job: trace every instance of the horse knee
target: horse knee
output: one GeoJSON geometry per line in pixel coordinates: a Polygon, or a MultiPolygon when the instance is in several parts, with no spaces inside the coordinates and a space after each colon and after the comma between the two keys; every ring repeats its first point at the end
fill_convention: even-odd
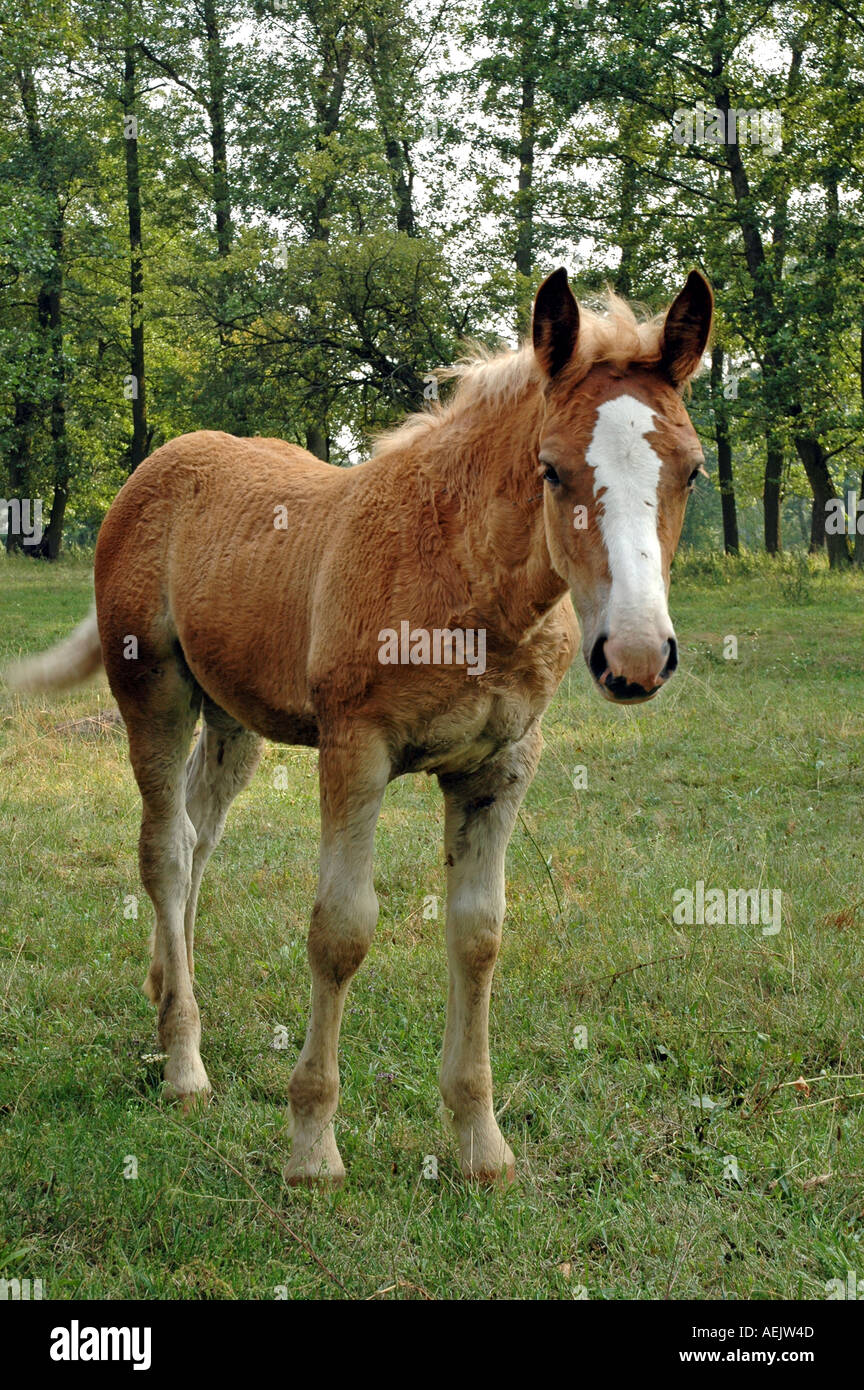
{"type": "Polygon", "coordinates": [[[331,894],[319,896],[314,906],[307,946],[310,963],[314,971],[324,978],[331,978],[338,988],[350,979],[364,960],[372,940],[378,917],[378,904],[374,892],[345,899],[331,894]]]}
{"type": "Polygon", "coordinates": [[[461,970],[474,977],[483,977],[492,971],[496,962],[501,942],[504,911],[490,902],[479,904],[462,901],[450,906],[447,922],[450,951],[461,970]]]}

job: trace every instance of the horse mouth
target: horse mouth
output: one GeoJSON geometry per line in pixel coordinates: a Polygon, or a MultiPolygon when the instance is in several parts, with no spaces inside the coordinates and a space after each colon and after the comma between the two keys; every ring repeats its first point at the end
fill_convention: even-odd
{"type": "Polygon", "coordinates": [[[659,683],[650,690],[637,683],[627,681],[625,677],[612,675],[608,668],[604,649],[608,634],[603,633],[596,641],[587,662],[596,686],[605,699],[618,704],[635,704],[644,703],[655,698],[678,666],[677,645],[674,639],[670,639],[668,659],[658,678],[659,683]]]}

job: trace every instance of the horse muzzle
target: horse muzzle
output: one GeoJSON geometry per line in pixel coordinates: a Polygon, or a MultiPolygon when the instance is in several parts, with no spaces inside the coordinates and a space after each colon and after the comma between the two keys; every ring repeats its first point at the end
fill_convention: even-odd
{"type": "Polygon", "coordinates": [[[608,634],[601,634],[592,647],[587,663],[601,694],[614,703],[640,703],[653,699],[676,671],[678,663],[677,640],[672,635],[661,642],[644,641],[631,647],[616,639],[610,639],[608,634]]]}

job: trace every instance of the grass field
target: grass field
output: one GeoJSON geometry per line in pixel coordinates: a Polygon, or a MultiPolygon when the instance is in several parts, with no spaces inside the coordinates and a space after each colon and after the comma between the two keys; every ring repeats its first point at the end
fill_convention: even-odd
{"type": "MultiPolygon", "coordinates": [[[[196,956],[203,1057],[216,1093],[209,1111],[186,1118],[161,1098],[155,1013],[141,992],[152,912],[137,878],[138,800],[120,728],[98,729],[88,717],[112,706],[104,680],[59,699],[0,697],[0,1028],[0,1276],[42,1278],[48,1298],[355,1298],[824,1299],[826,1281],[864,1275],[864,1065],[862,827],[864,771],[864,577],[787,564],[686,559],[678,566],[671,605],[681,645],[681,670],[662,699],[638,711],[611,707],[595,696],[580,660],[546,718],[546,752],[508,853],[508,914],[492,1003],[492,1052],[500,1123],[520,1162],[517,1182],[506,1191],[466,1188],[438,1116],[437,1069],[445,1006],[442,811],[434,780],[404,778],[389,788],[377,838],[378,938],[351,991],[342,1038],[342,1100],[336,1134],[350,1174],[341,1191],[286,1189],[287,1082],[304,1034],[309,990],[303,939],[317,879],[316,755],[270,745],[252,788],[237,801],[202,888],[196,956]],[[676,925],[673,894],[698,882],[725,890],[758,886],[782,892],[782,927],[676,925]],[[438,1157],[438,1180],[423,1177],[427,1155],[438,1157]],[[726,636],[737,636],[738,660],[724,659],[726,636]],[[438,919],[423,913],[430,896],[441,895],[438,919]]],[[[83,559],[47,566],[0,561],[0,656],[40,648],[64,634],[89,605],[90,569],[83,559]]]]}

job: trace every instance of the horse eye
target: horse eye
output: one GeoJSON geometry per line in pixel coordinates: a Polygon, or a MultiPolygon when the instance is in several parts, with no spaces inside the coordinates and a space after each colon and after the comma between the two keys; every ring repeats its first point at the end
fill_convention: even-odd
{"type": "Polygon", "coordinates": [[[544,465],[543,479],[553,486],[556,486],[560,484],[560,479],[554,468],[550,465],[544,465]]]}
{"type": "Polygon", "coordinates": [[[688,480],[688,489],[692,491],[696,480],[702,470],[702,464],[691,473],[691,474],[688,480]]]}

